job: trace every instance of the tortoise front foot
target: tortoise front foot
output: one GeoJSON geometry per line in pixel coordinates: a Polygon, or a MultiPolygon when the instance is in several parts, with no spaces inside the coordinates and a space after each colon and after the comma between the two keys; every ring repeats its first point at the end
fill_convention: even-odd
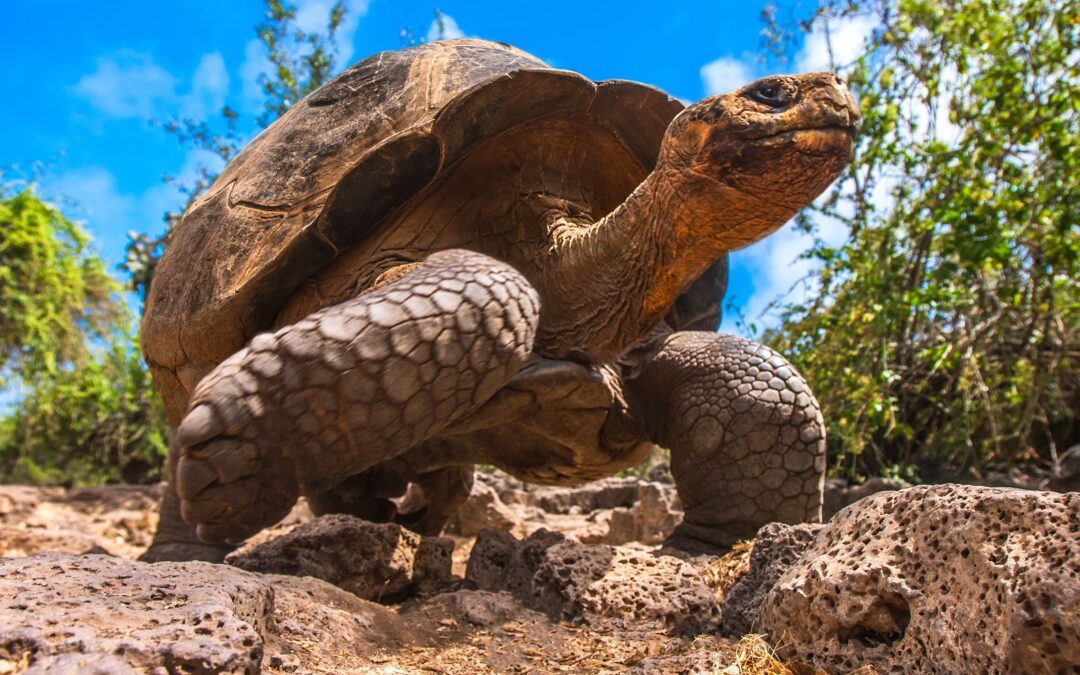
{"type": "Polygon", "coordinates": [[[247,347],[223,362],[197,386],[187,415],[176,432],[180,453],[175,478],[184,521],[197,525],[197,536],[204,541],[236,543],[284,517],[300,495],[323,494],[347,478],[401,454],[477,408],[515,375],[530,353],[539,313],[538,298],[526,280],[509,266],[477,253],[456,250],[437,253],[402,277],[359,297],[321,310],[275,333],[256,336],[247,347]]]}
{"type": "MultiPolygon", "coordinates": [[[[209,544],[199,540],[193,527],[183,521],[180,512],[180,501],[171,484],[167,489],[161,504],[159,524],[152,543],[146,551],[139,557],[140,561],[149,563],[164,562],[199,561],[221,563],[234,547],[220,544],[209,544]]],[[[170,476],[174,471],[174,458],[171,452],[169,460],[170,476]]]]}
{"type": "Polygon", "coordinates": [[[752,539],[761,526],[776,521],[791,524],[820,521],[825,463],[824,425],[818,406],[805,381],[786,360],[767,347],[737,337],[704,332],[680,332],[666,336],[643,365],[640,375],[626,384],[636,409],[642,410],[656,442],[671,451],[671,470],[685,511],[684,520],[671,535],[666,545],[692,554],[725,552],[741,540],[752,539]]]}

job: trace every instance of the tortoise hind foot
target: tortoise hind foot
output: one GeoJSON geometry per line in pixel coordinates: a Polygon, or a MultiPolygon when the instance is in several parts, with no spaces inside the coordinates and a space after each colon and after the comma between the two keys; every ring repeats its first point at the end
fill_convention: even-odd
{"type": "Polygon", "coordinates": [[[722,528],[707,526],[697,526],[684,521],[668,536],[661,547],[661,551],[667,553],[675,553],[680,556],[697,556],[701,555],[720,556],[728,552],[738,543],[753,538],[754,534],[734,534],[722,528]]]}
{"type": "Polygon", "coordinates": [[[248,346],[221,364],[196,387],[190,410],[178,429],[179,459],[175,476],[184,520],[197,525],[198,536],[206,542],[237,542],[284,517],[300,495],[325,493],[350,477],[400,454],[474,411],[515,375],[531,351],[540,307],[535,291],[513,268],[475,252],[453,250],[437,253],[401,277],[352,300],[325,308],[275,333],[256,336],[248,346]]]}
{"type": "Polygon", "coordinates": [[[429,471],[414,477],[399,505],[399,510],[393,521],[416,533],[427,536],[438,536],[455,512],[469,497],[474,480],[473,465],[456,465],[429,471]]]}

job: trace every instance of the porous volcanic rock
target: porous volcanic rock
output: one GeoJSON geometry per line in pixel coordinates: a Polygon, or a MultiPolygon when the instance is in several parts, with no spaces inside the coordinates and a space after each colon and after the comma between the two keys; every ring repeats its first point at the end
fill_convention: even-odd
{"type": "Polygon", "coordinates": [[[662,543],[682,520],[683,512],[674,486],[651,482],[641,482],[637,483],[632,507],[615,507],[611,512],[608,531],[603,543],[617,545],[635,541],[650,545],[662,543]]]}
{"type": "Polygon", "coordinates": [[[510,592],[528,606],[556,617],[571,619],[618,619],[662,622],[670,634],[691,635],[714,629],[719,618],[719,610],[714,596],[693,567],[679,559],[609,546],[584,544],[568,540],[561,534],[540,530],[522,542],[502,531],[484,530],[472,549],[465,580],[483,590],[510,592]]]}
{"type": "Polygon", "coordinates": [[[477,480],[473,485],[470,496],[451,517],[445,530],[448,533],[466,537],[475,537],[482,529],[495,529],[515,532],[519,531],[526,516],[525,507],[519,504],[507,504],[503,502],[495,488],[485,482],[477,480]]]}
{"type": "Polygon", "coordinates": [[[772,587],[761,608],[761,623],[784,658],[798,657],[820,667],[845,672],[867,664],[884,673],[1029,673],[1070,672],[1080,661],[1080,493],[1062,494],[1015,489],[943,485],[876,494],[843,510],[821,531],[796,564],[772,587]]]}
{"type": "Polygon", "coordinates": [[[635,502],[640,481],[635,478],[618,478],[613,477],[599,480],[575,487],[540,487],[529,494],[529,501],[546,512],[568,514],[632,506],[635,502]]]}
{"type": "Polygon", "coordinates": [[[99,555],[83,556],[49,553],[29,557],[0,559],[0,665],[5,672],[92,673],[255,673],[267,665],[288,671],[290,665],[331,672],[350,664],[360,666],[377,646],[395,648],[409,643],[416,631],[390,610],[359,599],[319,580],[264,576],[210,563],[170,563],[148,564],[99,555]]]}
{"type": "Polygon", "coordinates": [[[788,525],[779,523],[771,523],[758,530],[750,556],[749,568],[726,593],[722,607],[722,630],[726,635],[736,637],[760,631],[759,612],[763,601],[773,586],[801,557],[810,545],[816,535],[824,526],[819,524],[788,525]]]}
{"type": "Polygon", "coordinates": [[[539,529],[558,530],[581,542],[620,545],[634,542],[649,545],[662,543],[683,518],[682,507],[673,484],[630,478],[610,478],[574,488],[527,485],[500,472],[478,474],[469,498],[450,519],[445,532],[460,536],[475,536],[484,528],[504,530],[525,538],[539,529]]]}
{"type": "Polygon", "coordinates": [[[331,513],[300,525],[283,535],[257,545],[243,548],[229,555],[226,560],[228,564],[253,572],[317,577],[367,600],[395,602],[415,594],[429,595],[452,583],[452,560],[453,542],[448,539],[424,537],[393,523],[376,524],[348,515],[331,513]]]}

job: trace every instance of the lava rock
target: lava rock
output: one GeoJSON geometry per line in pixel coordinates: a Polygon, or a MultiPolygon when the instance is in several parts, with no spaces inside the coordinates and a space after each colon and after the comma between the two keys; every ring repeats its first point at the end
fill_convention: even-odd
{"type": "Polygon", "coordinates": [[[845,672],[867,664],[883,672],[926,673],[985,672],[1066,672],[1080,661],[1080,493],[1062,494],[1015,489],[943,485],[876,494],[840,512],[817,536],[798,561],[774,584],[761,607],[761,626],[772,636],[783,659],[797,657],[823,668],[845,672]]]}
{"type": "Polygon", "coordinates": [[[495,488],[481,481],[477,481],[473,484],[470,496],[451,517],[445,532],[467,537],[475,537],[482,529],[495,529],[509,531],[514,531],[519,528],[524,519],[523,508],[520,504],[509,505],[503,502],[495,488]]]}
{"type": "Polygon", "coordinates": [[[546,512],[560,514],[585,513],[602,509],[612,509],[618,507],[632,507],[636,500],[640,481],[635,478],[606,478],[576,487],[543,487],[529,494],[529,502],[546,512]]]}
{"type": "Polygon", "coordinates": [[[678,559],[604,545],[589,545],[568,540],[560,534],[541,530],[522,542],[503,531],[485,530],[478,538],[470,556],[465,580],[481,590],[510,592],[528,606],[557,618],[590,620],[613,619],[662,622],[670,634],[693,635],[714,629],[719,619],[719,609],[712,593],[692,566],[678,559]]]}
{"type": "Polygon", "coordinates": [[[376,524],[345,514],[333,514],[320,517],[296,527],[286,534],[257,545],[240,549],[225,558],[228,564],[250,571],[298,576],[309,576],[324,580],[365,600],[396,602],[414,595],[429,595],[454,582],[451,571],[453,542],[447,539],[423,537],[393,523],[376,524]]]}
{"type": "Polygon", "coordinates": [[[746,634],[760,632],[759,613],[763,601],[773,586],[803,555],[823,526],[819,524],[788,525],[779,523],[771,523],[758,530],[750,556],[749,568],[725,594],[722,609],[722,630],[724,634],[737,638],[746,634]]]}
{"type": "Polygon", "coordinates": [[[650,482],[638,482],[636,486],[633,507],[617,507],[611,511],[608,530],[601,543],[617,545],[635,541],[650,545],[662,543],[682,520],[683,514],[681,504],[673,486],[650,482]]]}
{"type": "Polygon", "coordinates": [[[362,601],[319,580],[261,576],[225,566],[205,563],[141,563],[108,556],[78,556],[50,553],[0,561],[0,664],[26,673],[136,673],[140,672],[259,673],[264,661],[285,663],[303,658],[312,669],[340,668],[346,663],[357,663],[377,645],[399,647],[410,642],[404,637],[415,631],[388,609],[362,601]],[[305,651],[310,644],[320,644],[320,655],[310,655],[305,651]]]}

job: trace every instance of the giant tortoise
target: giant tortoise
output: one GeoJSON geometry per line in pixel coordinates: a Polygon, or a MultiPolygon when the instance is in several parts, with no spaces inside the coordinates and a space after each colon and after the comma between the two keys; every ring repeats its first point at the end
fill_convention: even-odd
{"type": "Polygon", "coordinates": [[[655,443],[666,448],[686,516],[667,543],[687,551],[721,550],[770,521],[795,522],[820,518],[825,457],[822,417],[806,382],[780,355],[753,341],[717,333],[729,253],[771,234],[826,188],[850,161],[857,111],[843,82],[830,73],[770,77],[686,107],[656,89],[628,81],[593,82],[504,44],[466,39],[435,42],[365,58],[295,105],[242,151],[179,223],[150,288],[141,332],[145,354],[175,430],[159,530],[145,559],[220,559],[229,548],[284,517],[303,494],[317,513],[342,512],[435,534],[469,494],[475,464],[493,465],[527,482],[573,486],[638,464],[655,443]]]}

